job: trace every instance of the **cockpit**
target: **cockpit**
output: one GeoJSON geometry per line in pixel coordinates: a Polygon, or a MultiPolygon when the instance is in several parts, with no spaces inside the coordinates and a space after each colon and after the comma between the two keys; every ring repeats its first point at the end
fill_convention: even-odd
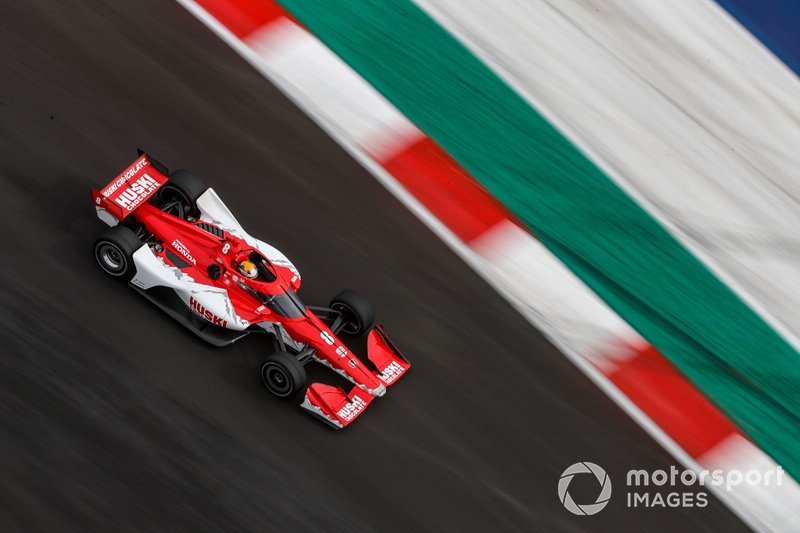
{"type": "Polygon", "coordinates": [[[258,252],[254,250],[239,254],[235,260],[233,260],[234,266],[238,273],[251,280],[264,283],[272,283],[276,281],[278,276],[271,263],[258,252]]]}
{"type": "Polygon", "coordinates": [[[235,269],[245,277],[238,281],[237,285],[264,305],[271,311],[286,318],[298,318],[304,316],[306,312],[306,307],[296,294],[282,283],[278,286],[273,285],[279,278],[271,262],[255,250],[249,250],[239,254],[233,262],[235,269]],[[246,263],[251,263],[256,271],[254,276],[249,276],[244,273],[241,266],[246,263]],[[275,293],[271,292],[276,289],[280,290],[275,293]]]}

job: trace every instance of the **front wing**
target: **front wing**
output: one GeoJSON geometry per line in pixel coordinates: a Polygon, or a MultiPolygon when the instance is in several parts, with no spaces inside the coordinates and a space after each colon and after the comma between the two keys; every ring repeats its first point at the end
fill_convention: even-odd
{"type": "MultiPolygon", "coordinates": [[[[360,416],[376,397],[356,386],[348,393],[338,387],[317,383],[313,383],[308,387],[301,407],[324,422],[337,429],[341,429],[347,426],[360,416]]],[[[387,336],[380,325],[369,333],[368,339],[367,356],[377,370],[372,373],[385,387],[389,387],[397,381],[411,366],[409,362],[400,352],[387,336]]]]}

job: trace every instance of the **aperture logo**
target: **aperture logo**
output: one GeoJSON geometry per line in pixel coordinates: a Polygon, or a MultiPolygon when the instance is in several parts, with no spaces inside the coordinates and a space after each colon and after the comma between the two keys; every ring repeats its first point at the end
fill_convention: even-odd
{"type": "Polygon", "coordinates": [[[558,484],[558,492],[559,498],[564,507],[572,513],[578,515],[592,515],[596,514],[606,507],[610,499],[612,488],[610,479],[603,468],[591,462],[581,462],[569,466],[562,474],[558,484]],[[598,482],[600,487],[599,493],[594,503],[584,504],[579,504],[575,503],[568,491],[571,482],[574,476],[580,474],[590,474],[594,475],[598,482]]]}

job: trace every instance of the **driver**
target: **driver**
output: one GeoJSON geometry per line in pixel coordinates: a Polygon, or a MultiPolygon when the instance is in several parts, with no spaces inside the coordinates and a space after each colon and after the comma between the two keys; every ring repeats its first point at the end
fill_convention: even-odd
{"type": "Polygon", "coordinates": [[[251,260],[246,260],[239,263],[238,269],[241,274],[246,277],[250,279],[254,279],[257,277],[258,273],[256,266],[251,260]]]}

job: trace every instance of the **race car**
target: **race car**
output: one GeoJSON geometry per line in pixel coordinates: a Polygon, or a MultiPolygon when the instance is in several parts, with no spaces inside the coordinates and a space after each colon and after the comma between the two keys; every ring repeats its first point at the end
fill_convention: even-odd
{"type": "Polygon", "coordinates": [[[205,341],[217,346],[226,346],[252,333],[268,333],[274,346],[260,367],[260,378],[267,390],[277,397],[287,399],[305,391],[301,407],[334,428],[342,429],[363,413],[367,406],[410,369],[410,364],[379,326],[373,327],[373,309],[359,293],[346,289],[333,298],[327,307],[306,306],[296,294],[301,285],[300,273],[282,252],[245,232],[214,190],[185,170],[170,171],[140,149],[138,158],[102,190],[90,190],[98,218],[110,227],[93,242],[96,261],[105,274],[127,283],[205,341]],[[355,385],[348,394],[339,387],[316,383],[306,386],[305,366],[313,361],[326,365],[355,385]],[[342,340],[367,333],[367,360],[359,359],[342,340]]]}

